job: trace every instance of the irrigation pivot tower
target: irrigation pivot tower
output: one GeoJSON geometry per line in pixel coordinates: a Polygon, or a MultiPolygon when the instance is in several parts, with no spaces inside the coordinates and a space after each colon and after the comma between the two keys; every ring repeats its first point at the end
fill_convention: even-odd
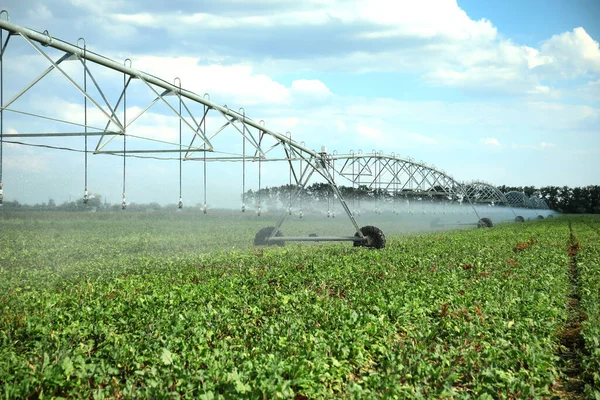
{"type": "MultiPolygon", "coordinates": [[[[481,222],[477,209],[471,204],[485,186],[464,186],[443,171],[421,162],[373,151],[369,153],[353,152],[346,154],[329,153],[324,146],[319,152],[308,148],[304,143],[293,139],[290,133],[282,134],[266,127],[264,121],[257,121],[247,116],[243,107],[236,111],[211,101],[208,93],[200,95],[184,88],[179,77],[171,83],[134,68],[131,61],[118,62],[89,50],[83,37],[74,44],[53,37],[46,31],[40,32],[11,23],[9,13],[5,10],[0,13],[0,206],[3,200],[2,149],[6,143],[83,152],[84,172],[83,202],[88,201],[88,155],[114,155],[122,157],[122,209],[127,207],[127,185],[126,176],[127,160],[133,157],[175,161],[179,163],[179,208],[183,207],[181,179],[182,162],[193,161],[203,163],[204,209],[207,213],[206,188],[206,164],[213,162],[239,162],[242,168],[241,211],[246,212],[246,170],[250,165],[258,166],[258,188],[260,192],[262,169],[271,162],[284,163],[289,169],[290,184],[296,188],[289,200],[289,211],[282,214],[275,226],[260,229],[255,238],[255,244],[280,244],[286,241],[318,240],[323,241],[352,241],[355,245],[378,248],[385,247],[385,236],[378,228],[371,226],[360,227],[355,218],[357,211],[353,199],[345,199],[337,183],[348,183],[354,188],[364,187],[392,194],[394,211],[399,193],[411,193],[468,204],[481,222]],[[324,237],[282,237],[280,229],[294,202],[314,176],[320,176],[329,186],[353,227],[353,235],[324,237]],[[48,115],[43,108],[37,108],[23,99],[50,80],[55,89],[53,95],[63,96],[67,88],[76,94],[83,112],[78,117],[48,115]],[[158,108],[176,121],[176,140],[167,140],[146,134],[136,128],[148,118],[149,111],[158,108]],[[24,54],[43,62],[48,67],[38,75],[34,74],[18,84],[14,75],[5,76],[8,66],[24,54]],[[10,115],[15,121],[20,118],[35,122],[18,131],[8,130],[5,119],[10,115]],[[65,141],[71,142],[78,137],[83,148],[64,145],[65,141]],[[26,132],[27,128],[52,126],[52,130],[43,128],[26,132]],[[11,83],[11,91],[7,94],[6,81],[11,83]],[[47,144],[54,137],[58,143],[47,144]]],[[[489,190],[487,194],[510,204],[504,195],[489,190]]],[[[257,215],[261,213],[262,205],[259,197],[257,215]]]]}

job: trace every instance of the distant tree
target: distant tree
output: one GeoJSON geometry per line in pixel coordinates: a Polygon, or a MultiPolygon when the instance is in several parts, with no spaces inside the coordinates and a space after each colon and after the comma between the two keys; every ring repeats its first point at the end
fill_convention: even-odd
{"type": "MultiPolygon", "coordinates": [[[[98,194],[93,194],[88,197],[87,207],[90,208],[94,208],[98,209],[102,207],[103,203],[102,196],[98,194]]],[[[83,203],[83,199],[81,199],[80,201],[82,205],[83,203]]]]}

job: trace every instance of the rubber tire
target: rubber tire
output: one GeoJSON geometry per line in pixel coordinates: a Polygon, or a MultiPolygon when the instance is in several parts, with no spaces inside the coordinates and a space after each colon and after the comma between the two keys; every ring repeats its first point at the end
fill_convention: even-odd
{"type": "MultiPolygon", "coordinates": [[[[260,245],[264,246],[275,245],[283,247],[286,244],[283,242],[267,242],[267,238],[271,237],[275,227],[265,227],[258,231],[254,239],[254,245],[260,246],[260,245]]],[[[279,237],[283,237],[283,234],[279,229],[274,236],[279,237]]]]}
{"type": "MultiPolygon", "coordinates": [[[[381,249],[385,247],[386,243],[386,239],[384,233],[378,228],[374,226],[365,226],[360,229],[360,231],[367,240],[366,242],[357,241],[353,241],[354,247],[365,247],[377,249],[381,249]]],[[[357,231],[354,236],[356,237],[360,237],[357,231]]]]}
{"type": "Polygon", "coordinates": [[[524,217],[520,216],[516,216],[518,217],[515,217],[515,222],[525,222],[525,221],[524,217]]]}
{"type": "Polygon", "coordinates": [[[491,228],[494,226],[490,218],[484,217],[479,220],[477,224],[478,228],[491,228]]]}
{"type": "Polygon", "coordinates": [[[538,220],[542,220],[545,218],[541,215],[538,215],[537,218],[538,220]]]}
{"type": "Polygon", "coordinates": [[[555,217],[551,214],[546,217],[547,219],[551,219],[555,217]]]}

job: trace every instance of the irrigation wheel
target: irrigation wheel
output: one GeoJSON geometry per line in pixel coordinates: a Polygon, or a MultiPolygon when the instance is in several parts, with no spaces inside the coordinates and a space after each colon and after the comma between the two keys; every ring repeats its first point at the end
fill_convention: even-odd
{"type": "MultiPolygon", "coordinates": [[[[258,231],[254,239],[254,245],[273,245],[284,246],[285,244],[283,241],[279,242],[268,242],[267,239],[271,237],[276,229],[275,227],[265,227],[258,231]]],[[[283,237],[283,233],[279,230],[277,230],[274,236],[277,237],[283,237]]]]}
{"type": "Polygon", "coordinates": [[[484,217],[479,220],[477,225],[479,229],[480,228],[492,228],[493,226],[493,224],[490,218],[484,217]]]}
{"type": "Polygon", "coordinates": [[[517,222],[525,222],[525,221],[524,217],[523,217],[519,215],[520,216],[516,216],[514,221],[517,222]]]}
{"type": "MultiPolygon", "coordinates": [[[[374,226],[363,226],[360,230],[364,237],[364,241],[354,241],[354,247],[366,247],[370,248],[381,249],[385,247],[386,243],[386,239],[384,233],[378,228],[374,226]]],[[[354,236],[359,237],[358,231],[354,236]]]]}

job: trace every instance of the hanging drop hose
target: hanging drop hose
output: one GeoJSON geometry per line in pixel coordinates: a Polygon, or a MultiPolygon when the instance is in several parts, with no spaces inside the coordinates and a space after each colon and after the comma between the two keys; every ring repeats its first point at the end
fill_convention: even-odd
{"type": "MultiPolygon", "coordinates": [[[[3,204],[3,131],[4,133],[3,126],[3,62],[0,62],[0,206],[4,205],[3,204]]],[[[0,29],[0,61],[3,61],[4,50],[3,45],[3,30],[0,29]]]]}
{"type": "MultiPolygon", "coordinates": [[[[375,203],[375,214],[379,214],[379,199],[378,186],[377,181],[378,177],[377,173],[378,159],[376,158],[373,164],[374,173],[374,177],[373,184],[375,187],[375,195],[374,199],[375,203]]],[[[373,154],[377,154],[374,148],[372,151],[373,154]]]]}
{"type": "MultiPolygon", "coordinates": [[[[88,192],[88,142],[87,107],[87,96],[84,96],[84,125],[85,123],[84,132],[84,190],[83,203],[87,204],[89,199],[88,192]]],[[[87,62],[86,53],[86,44],[85,39],[81,38],[78,40],[83,40],[84,45],[83,50],[84,54],[83,63],[84,67],[83,74],[84,72],[83,79],[84,92],[87,93],[87,75],[86,60],[87,62]]]]}
{"type": "MultiPolygon", "coordinates": [[[[301,178],[300,178],[301,180],[304,173],[303,170],[303,165],[302,160],[303,162],[302,153],[300,159],[299,163],[300,169],[300,174],[299,174],[301,178]]],[[[299,214],[299,218],[303,218],[303,211],[304,210],[300,209],[299,214]]],[[[304,147],[305,146],[305,142],[303,141],[301,141],[301,145],[304,147]]],[[[300,183],[301,185],[301,182],[300,183]]]]}
{"type": "Polygon", "coordinates": [[[174,79],[179,82],[179,91],[178,95],[179,99],[179,194],[178,209],[182,209],[183,205],[182,196],[182,114],[181,116],[182,110],[181,85],[181,81],[178,77],[174,79]]]}
{"type": "Polygon", "coordinates": [[[394,163],[394,200],[393,198],[394,214],[398,213],[397,212],[396,207],[397,203],[398,189],[398,172],[399,174],[398,168],[398,164],[396,160],[394,163]]]}
{"type": "MultiPolygon", "coordinates": [[[[383,193],[381,182],[381,177],[383,170],[383,163],[380,157],[377,162],[378,162],[379,166],[378,181],[378,203],[379,213],[382,214],[383,210],[381,204],[382,200],[381,198],[383,194],[382,191],[383,193]]],[[[381,155],[381,151],[379,154],[381,155]]]]}
{"type": "Polygon", "coordinates": [[[355,206],[355,199],[356,195],[355,190],[355,165],[354,151],[350,150],[349,154],[350,153],[352,160],[352,211],[351,213],[354,217],[356,211],[355,206]]]}
{"type": "Polygon", "coordinates": [[[289,155],[289,189],[288,187],[289,195],[288,215],[292,215],[292,148],[291,144],[292,138],[291,133],[288,132],[290,141],[289,144],[289,152],[288,157],[289,155]]]}
{"type": "Polygon", "coordinates": [[[125,210],[127,206],[126,199],[126,161],[127,157],[126,150],[127,149],[126,144],[126,85],[126,76],[124,73],[124,81],[123,104],[124,113],[123,126],[123,170],[122,205],[122,210],[125,210]]]}
{"type": "Polygon", "coordinates": [[[245,109],[241,108],[238,110],[242,112],[242,126],[243,132],[242,139],[243,143],[242,158],[242,165],[243,169],[242,178],[242,205],[241,210],[243,214],[246,208],[245,199],[245,192],[246,170],[245,160],[246,146],[246,136],[245,113],[245,109]]]}
{"type": "Polygon", "coordinates": [[[259,143],[258,154],[259,158],[258,163],[258,205],[257,216],[261,217],[261,169],[262,163],[261,148],[263,135],[263,131],[261,130],[259,134],[259,143]]]}
{"type": "MultiPolygon", "coordinates": [[[[206,163],[206,141],[204,144],[203,165],[203,185],[204,197],[203,214],[207,214],[207,201],[206,186],[207,188],[206,182],[206,178],[207,174],[206,169],[207,164],[206,163]]],[[[203,120],[203,131],[206,132],[206,117],[203,120]]],[[[206,116],[206,106],[204,106],[204,115],[206,116]]]]}
{"type": "MultiPolygon", "coordinates": [[[[327,191],[328,196],[327,203],[328,208],[327,213],[327,218],[330,218],[331,216],[331,204],[333,193],[333,191],[330,186],[329,188],[328,186],[327,191]]],[[[329,163],[327,163],[326,168],[328,170],[330,168],[329,163]]],[[[332,175],[331,171],[328,175],[332,175]]]]}
{"type": "MultiPolygon", "coordinates": [[[[333,158],[332,161],[332,170],[331,177],[332,175],[332,180],[335,186],[335,158],[333,158]]],[[[335,203],[332,199],[332,210],[331,214],[332,218],[335,218],[335,203]]],[[[334,151],[333,155],[337,155],[337,151],[334,151]]]]}
{"type": "MultiPolygon", "coordinates": [[[[331,187],[327,187],[327,218],[330,218],[331,216],[331,205],[332,191],[331,187]]],[[[325,166],[326,170],[329,170],[329,164],[328,162],[325,166]]],[[[330,175],[329,171],[328,174],[330,175]]]]}
{"type": "MultiPolygon", "coordinates": [[[[362,165],[361,164],[360,157],[359,160],[358,169],[358,173],[357,180],[358,178],[357,186],[358,192],[357,190],[358,202],[358,208],[357,215],[360,215],[361,211],[361,198],[362,196],[360,183],[361,183],[360,177],[362,172],[361,169],[362,165]]],[[[361,152],[363,151],[359,150],[358,151],[359,156],[363,153],[361,152]]]]}
{"type": "Polygon", "coordinates": [[[244,212],[246,207],[245,200],[245,188],[246,172],[245,157],[246,139],[244,134],[243,141],[243,163],[242,161],[243,168],[242,181],[243,179],[242,186],[242,206],[241,211],[244,212]]]}

